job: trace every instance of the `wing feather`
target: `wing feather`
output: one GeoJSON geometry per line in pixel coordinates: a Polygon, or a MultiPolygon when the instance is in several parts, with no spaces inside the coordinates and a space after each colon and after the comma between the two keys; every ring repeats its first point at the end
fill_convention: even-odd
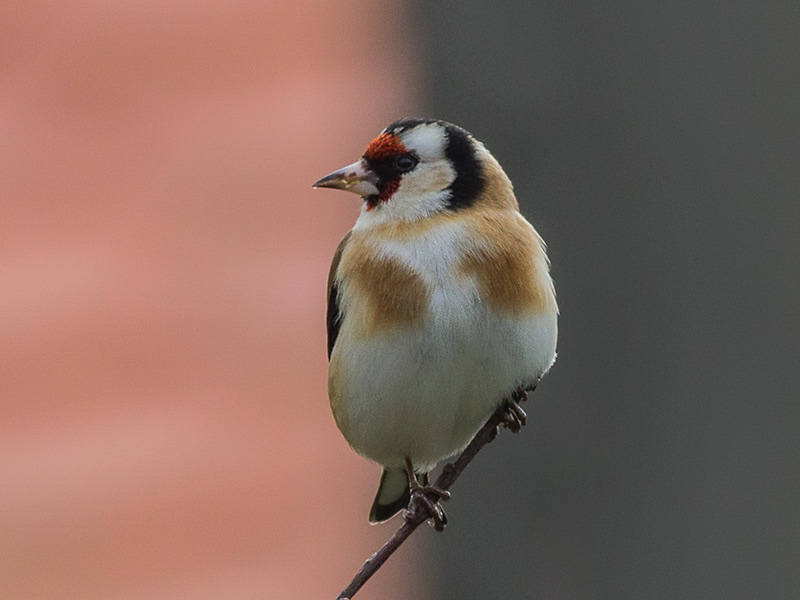
{"type": "Polygon", "coordinates": [[[349,240],[351,233],[348,233],[341,241],[335,252],[329,273],[327,287],[327,296],[328,298],[326,319],[327,323],[327,350],[329,360],[337,338],[343,317],[340,307],[338,297],[339,293],[336,275],[343,251],[349,240]]]}

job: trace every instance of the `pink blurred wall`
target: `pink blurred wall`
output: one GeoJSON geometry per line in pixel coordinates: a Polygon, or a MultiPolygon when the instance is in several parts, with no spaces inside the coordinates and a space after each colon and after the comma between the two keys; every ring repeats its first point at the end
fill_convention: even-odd
{"type": "MultiPolygon", "coordinates": [[[[335,3],[309,0],[291,3],[203,1],[114,2],[77,0],[71,3],[5,0],[0,8],[0,351],[0,599],[332,598],[395,525],[371,529],[365,520],[379,471],[345,446],[330,417],[325,388],[324,287],[330,256],[357,213],[356,199],[309,188],[313,180],[357,157],[371,137],[394,118],[418,113],[415,45],[404,10],[363,0],[335,3]]],[[[362,592],[362,598],[402,598],[409,592],[391,584],[398,576],[408,582],[409,551],[362,592]]]]}

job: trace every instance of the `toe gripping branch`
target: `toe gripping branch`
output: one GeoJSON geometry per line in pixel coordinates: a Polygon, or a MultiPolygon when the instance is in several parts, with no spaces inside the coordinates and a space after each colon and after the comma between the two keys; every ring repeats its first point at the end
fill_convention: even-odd
{"type": "Polygon", "coordinates": [[[411,522],[421,521],[430,519],[430,523],[436,531],[443,531],[447,523],[447,518],[444,510],[440,502],[451,499],[451,493],[434,484],[420,485],[409,459],[406,459],[406,468],[409,480],[410,492],[410,501],[405,517],[406,521],[411,522]]]}
{"type": "Polygon", "coordinates": [[[447,517],[440,501],[445,501],[451,498],[451,493],[433,485],[428,485],[411,491],[411,499],[406,517],[407,520],[416,520],[420,516],[420,510],[425,520],[428,520],[435,530],[441,532],[447,524],[447,517]]]}
{"type": "Polygon", "coordinates": [[[521,387],[514,391],[501,408],[501,424],[514,433],[518,433],[527,421],[527,415],[519,403],[527,400],[528,393],[534,391],[536,387],[536,382],[528,387],[521,387]]]}
{"type": "Polygon", "coordinates": [[[501,418],[501,424],[514,433],[518,433],[527,421],[527,415],[523,408],[520,406],[520,402],[527,400],[527,391],[521,388],[516,390],[506,401],[503,410],[501,418]]]}

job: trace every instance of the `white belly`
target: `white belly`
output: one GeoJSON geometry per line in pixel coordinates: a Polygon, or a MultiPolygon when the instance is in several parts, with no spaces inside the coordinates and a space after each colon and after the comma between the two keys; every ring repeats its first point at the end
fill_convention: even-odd
{"type": "Polygon", "coordinates": [[[385,466],[402,467],[407,456],[418,470],[429,470],[439,461],[461,450],[501,402],[517,387],[535,382],[553,364],[557,337],[555,312],[521,316],[505,316],[494,314],[478,299],[473,281],[463,279],[438,288],[433,294],[430,310],[423,325],[369,338],[357,337],[355,329],[343,323],[331,360],[330,394],[335,417],[345,437],[357,452],[385,466]]]}

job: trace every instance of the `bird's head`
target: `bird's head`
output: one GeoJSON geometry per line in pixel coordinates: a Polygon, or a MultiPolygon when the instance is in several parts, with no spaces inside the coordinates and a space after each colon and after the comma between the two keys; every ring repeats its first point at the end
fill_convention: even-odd
{"type": "Polygon", "coordinates": [[[364,198],[362,216],[374,222],[409,221],[429,216],[437,212],[463,210],[496,196],[508,195],[516,206],[510,183],[497,162],[480,142],[463,129],[453,124],[437,120],[406,119],[392,123],[371,142],[359,160],[324,177],[315,183],[313,187],[326,187],[354,192],[364,198]],[[497,185],[507,189],[493,190],[497,185]]]}

